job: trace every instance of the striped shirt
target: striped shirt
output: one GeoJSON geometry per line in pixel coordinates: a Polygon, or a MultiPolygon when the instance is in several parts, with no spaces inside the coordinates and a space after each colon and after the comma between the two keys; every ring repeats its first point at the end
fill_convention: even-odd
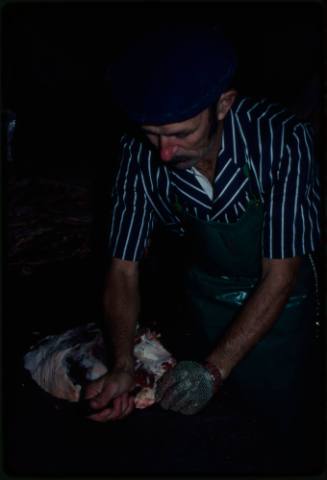
{"type": "Polygon", "coordinates": [[[112,209],[109,244],[110,256],[127,260],[138,261],[142,258],[157,224],[161,223],[179,236],[185,233],[174,205],[176,198],[188,213],[203,220],[228,223],[235,222],[246,210],[248,201],[253,193],[260,199],[264,207],[262,255],[267,258],[284,258],[307,254],[317,248],[320,234],[319,217],[320,203],[319,180],[313,153],[313,134],[310,125],[299,121],[285,109],[266,100],[254,101],[246,97],[238,97],[225,118],[215,175],[211,189],[205,185],[205,180],[199,178],[196,169],[178,170],[161,163],[158,154],[145,139],[125,134],[121,140],[121,161],[112,192],[112,209]],[[244,164],[250,168],[249,176],[244,175],[244,164]]]}

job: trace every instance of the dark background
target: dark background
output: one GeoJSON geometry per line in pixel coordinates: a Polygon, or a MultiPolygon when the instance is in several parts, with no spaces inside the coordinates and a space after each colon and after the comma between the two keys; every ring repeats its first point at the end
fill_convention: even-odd
{"type": "Polygon", "coordinates": [[[17,111],[19,133],[19,150],[16,158],[29,172],[36,168],[46,172],[53,167],[97,171],[102,163],[108,164],[112,161],[110,150],[102,148],[115,141],[120,128],[116,121],[117,112],[113,110],[104,80],[106,67],[128,40],[138,35],[148,26],[173,17],[174,21],[189,19],[206,22],[210,24],[220,23],[235,45],[240,59],[238,86],[241,93],[256,96],[266,96],[298,109],[301,114],[305,115],[318,108],[321,92],[323,24],[323,8],[317,3],[268,3],[217,3],[213,2],[185,3],[157,3],[153,2],[135,3],[121,2],[95,3],[26,3],[8,4],[2,11],[2,49],[3,53],[2,72],[2,106],[17,111]]]}
{"type": "Polygon", "coordinates": [[[303,118],[313,121],[317,134],[318,156],[321,156],[320,138],[322,117],[323,27],[324,10],[318,3],[220,2],[169,2],[33,3],[9,3],[2,11],[2,109],[13,109],[17,116],[17,125],[14,146],[17,173],[23,175],[51,175],[89,179],[95,205],[94,211],[100,230],[100,239],[104,232],[102,223],[108,214],[108,191],[115,166],[117,141],[124,127],[123,120],[113,105],[104,79],[107,66],[125,44],[151,25],[167,20],[189,19],[213,24],[220,23],[236,48],[239,58],[239,67],[236,85],[242,94],[268,98],[286,105],[303,118]]]}
{"type": "MultiPolygon", "coordinates": [[[[5,380],[7,387],[6,461],[9,471],[22,474],[49,473],[207,473],[287,473],[292,466],[274,462],[252,420],[235,407],[221,405],[205,414],[188,420],[162,412],[158,409],[140,412],[120,426],[104,426],[92,425],[53,407],[52,403],[29,383],[22,372],[22,356],[32,341],[34,329],[45,334],[61,331],[75,325],[101,319],[100,292],[106,262],[105,251],[110,202],[109,195],[114,172],[117,165],[117,142],[124,128],[124,121],[114,106],[104,78],[107,65],[127,43],[149,26],[173,18],[222,25],[235,46],[240,63],[236,84],[241,94],[268,98],[284,104],[304,119],[313,122],[316,138],[317,158],[324,174],[322,137],[323,127],[323,7],[314,3],[244,3],[224,2],[173,3],[137,2],[79,3],[8,3],[2,10],[2,109],[15,111],[17,122],[13,147],[14,160],[10,165],[4,160],[2,164],[5,177],[3,201],[6,206],[6,180],[13,172],[16,179],[49,178],[83,186],[89,191],[91,217],[91,257],[74,263],[64,262],[41,268],[26,277],[9,270],[4,295],[5,380]],[[152,437],[160,440],[159,447],[148,441],[152,437]],[[108,445],[113,452],[108,463],[108,445]],[[30,444],[31,430],[36,440],[30,444]],[[125,463],[127,450],[131,463],[125,463]]],[[[151,294],[159,292],[160,282],[150,288],[151,294]]],[[[318,468],[315,460],[306,468],[313,472],[318,468]]]]}

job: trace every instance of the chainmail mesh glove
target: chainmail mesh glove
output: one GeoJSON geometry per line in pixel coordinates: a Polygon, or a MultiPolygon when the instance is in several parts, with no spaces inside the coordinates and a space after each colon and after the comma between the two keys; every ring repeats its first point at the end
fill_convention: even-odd
{"type": "Polygon", "coordinates": [[[192,361],[181,361],[171,370],[167,372],[158,384],[156,392],[156,400],[164,409],[168,409],[188,415],[194,414],[201,410],[209,401],[215,393],[215,380],[209,370],[199,363],[192,361]]]}

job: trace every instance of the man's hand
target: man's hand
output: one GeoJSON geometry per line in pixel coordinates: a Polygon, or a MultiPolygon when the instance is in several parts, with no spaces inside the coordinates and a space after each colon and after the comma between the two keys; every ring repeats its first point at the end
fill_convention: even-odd
{"type": "Polygon", "coordinates": [[[238,313],[234,318],[229,327],[212,352],[208,355],[207,360],[218,368],[224,381],[229,376],[231,372],[251,349],[255,347],[260,340],[265,336],[274,325],[286,304],[294,287],[302,260],[299,256],[294,258],[278,259],[268,259],[264,258],[262,261],[262,277],[238,313]]]}
{"type": "Polygon", "coordinates": [[[199,363],[192,361],[181,361],[172,369],[166,373],[159,383],[156,392],[156,401],[165,409],[170,409],[176,412],[180,412],[187,415],[192,415],[203,409],[215,393],[215,379],[211,372],[204,366],[199,363]]]}
{"type": "Polygon", "coordinates": [[[89,401],[90,407],[96,411],[87,418],[100,422],[105,422],[111,420],[116,420],[126,417],[134,408],[134,399],[130,393],[135,386],[133,358],[133,351],[136,323],[140,309],[139,286],[139,271],[137,262],[127,261],[113,258],[106,278],[103,302],[105,317],[104,333],[110,341],[110,345],[115,363],[112,371],[87,386],[85,390],[84,398],[89,401]],[[97,412],[98,408],[103,410],[97,412]]]}
{"type": "Polygon", "coordinates": [[[90,383],[85,390],[85,399],[90,401],[90,406],[96,410],[102,410],[87,417],[88,418],[100,422],[106,422],[112,420],[116,420],[124,418],[132,412],[134,408],[134,397],[130,395],[130,391],[134,388],[135,384],[134,375],[132,371],[126,371],[114,370],[113,372],[106,374],[97,380],[90,383]],[[107,405],[111,402],[110,408],[107,405]]]}

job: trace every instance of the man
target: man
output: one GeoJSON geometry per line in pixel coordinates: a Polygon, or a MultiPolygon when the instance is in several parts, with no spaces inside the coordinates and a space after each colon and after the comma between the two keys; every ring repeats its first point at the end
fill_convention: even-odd
{"type": "Polygon", "coordinates": [[[157,31],[138,40],[115,65],[112,71],[113,97],[137,128],[134,135],[125,135],[121,141],[121,162],[113,192],[110,249],[112,260],[107,279],[104,302],[107,319],[106,327],[111,338],[114,360],[113,371],[87,387],[86,396],[95,412],[90,418],[100,422],[124,418],[132,412],[134,378],[132,349],[136,323],[140,312],[139,265],[157,225],[164,225],[187,241],[188,262],[183,285],[188,314],[205,339],[205,357],[180,362],[162,380],[156,397],[163,408],[192,415],[203,409],[225,382],[235,386],[241,398],[264,416],[280,420],[285,429],[297,422],[307,405],[303,400],[309,385],[315,322],[315,270],[312,254],[317,248],[319,240],[319,186],[312,154],[312,131],[279,105],[240,97],[231,85],[236,68],[236,59],[232,48],[216,29],[188,26],[157,31]]]}

